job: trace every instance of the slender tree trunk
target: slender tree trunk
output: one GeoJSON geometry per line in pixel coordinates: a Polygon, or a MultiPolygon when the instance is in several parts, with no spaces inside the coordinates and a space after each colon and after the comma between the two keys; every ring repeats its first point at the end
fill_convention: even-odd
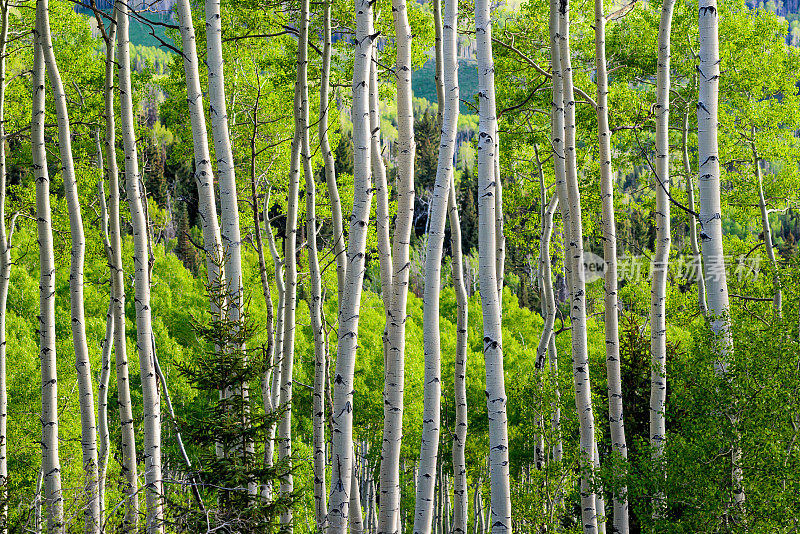
{"type": "Polygon", "coordinates": [[[379,485],[381,493],[378,532],[385,534],[396,532],[400,527],[400,459],[403,413],[405,335],[409,269],[409,247],[414,208],[414,177],[415,145],[411,81],[412,65],[411,60],[412,34],[408,19],[406,0],[391,0],[397,53],[395,71],[397,90],[397,119],[398,133],[396,162],[397,166],[396,188],[397,207],[395,229],[392,247],[392,280],[390,293],[391,297],[390,315],[387,319],[388,345],[384,378],[384,424],[379,485]]]}
{"type": "Polygon", "coordinates": [[[91,371],[86,336],[83,292],[84,280],[83,275],[85,252],[85,239],[71,144],[71,132],[67,108],[66,97],[53,50],[50,29],[48,0],[38,0],[37,5],[37,19],[41,33],[40,43],[55,104],[58,126],[58,138],[64,187],[70,221],[71,247],[70,276],[70,300],[72,335],[76,361],[80,401],[82,458],[85,475],[85,489],[87,504],[85,514],[85,532],[100,532],[100,511],[98,489],[98,465],[95,410],[91,371]]]}
{"type": "MultiPolygon", "coordinates": [[[[345,287],[339,310],[339,322],[336,367],[334,381],[334,404],[332,416],[333,428],[331,490],[329,505],[329,533],[334,534],[345,534],[348,525],[353,459],[352,423],[353,419],[353,385],[358,334],[359,310],[361,298],[368,227],[372,194],[369,119],[369,81],[374,35],[371,3],[365,0],[357,0],[352,110],[354,154],[354,201],[350,224],[345,287]]],[[[382,500],[382,512],[386,503],[382,500]]],[[[396,521],[390,530],[395,529],[396,521]]]]}
{"type": "MultiPolygon", "coordinates": [[[[595,0],[595,51],[596,67],[598,136],[600,156],[600,178],[605,269],[604,275],[605,303],[604,319],[609,410],[608,416],[612,443],[612,450],[621,461],[627,458],[627,449],[624,425],[620,363],[618,321],[616,224],[614,209],[614,192],[611,147],[611,133],[608,122],[608,78],[605,45],[605,28],[606,20],[603,10],[603,0],[595,0]]],[[[614,532],[624,534],[629,532],[627,489],[624,484],[613,488],[614,514],[612,527],[614,532]]],[[[615,480],[622,482],[623,464],[615,462],[615,480]]]]}
{"type": "MultiPolygon", "coordinates": [[[[203,242],[209,286],[224,287],[224,274],[221,269],[224,258],[216,206],[212,163],[209,149],[203,97],[200,81],[195,31],[192,16],[192,10],[190,0],[179,0],[176,5],[179,17],[179,27],[181,36],[184,68],[187,87],[187,98],[191,123],[194,152],[195,176],[199,198],[198,207],[203,235],[203,242]]],[[[211,304],[213,315],[221,311],[211,304]]]]}
{"type": "MultiPolygon", "coordinates": [[[[125,327],[125,296],[120,217],[119,176],[116,151],[116,132],[113,90],[114,86],[114,78],[113,73],[115,65],[113,36],[116,32],[116,23],[110,27],[106,64],[104,100],[105,110],[105,158],[109,183],[109,222],[111,258],[110,264],[114,325],[114,347],[117,390],[117,403],[120,413],[122,457],[121,473],[124,481],[121,488],[125,499],[125,514],[122,525],[123,532],[135,531],[138,525],[139,506],[138,497],[138,471],[128,364],[125,327]]],[[[115,10],[115,21],[119,16],[119,12],[115,10]]]]}
{"type": "Polygon", "coordinates": [[[351,480],[350,503],[349,512],[350,534],[364,534],[364,528],[361,504],[360,499],[360,487],[358,474],[354,463],[354,471],[351,480]]]}
{"type": "Polygon", "coordinates": [[[224,268],[228,294],[228,312],[232,321],[238,321],[243,303],[242,298],[243,284],[241,258],[241,237],[234,162],[231,145],[226,100],[224,66],[222,51],[222,37],[221,4],[220,0],[206,0],[205,5],[206,27],[206,43],[208,75],[210,115],[214,148],[220,191],[221,241],[224,258],[224,268]]]}
{"type": "MultiPolygon", "coordinates": [[[[724,258],[720,190],[720,166],[717,136],[720,65],[718,38],[718,14],[716,0],[702,0],[699,5],[699,36],[698,139],[700,218],[705,283],[708,291],[708,309],[711,329],[717,337],[716,350],[718,354],[717,373],[724,376],[728,368],[728,356],[733,347],[729,311],[729,299],[724,258]]],[[[745,503],[745,495],[743,487],[743,474],[740,463],[741,453],[737,430],[735,430],[731,452],[732,467],[731,474],[733,504],[738,510],[734,513],[742,513],[745,503]]],[[[738,422],[735,414],[727,413],[735,429],[738,422]]]]}
{"type": "MultiPolygon", "coordinates": [[[[456,430],[454,435],[452,448],[454,479],[454,505],[453,534],[467,534],[468,483],[465,454],[468,421],[466,383],[467,366],[468,318],[468,302],[463,273],[463,258],[461,246],[461,230],[454,181],[451,175],[448,209],[451,234],[452,266],[452,276],[455,289],[458,309],[454,381],[454,388],[456,419],[456,430]]],[[[449,9],[450,0],[446,1],[446,9],[449,9]]],[[[452,30],[455,36],[455,25],[452,30]]]]}
{"type": "MultiPolygon", "coordinates": [[[[762,228],[767,256],[768,259],[775,272],[773,280],[774,293],[773,302],[773,308],[776,317],[782,318],[782,291],[779,277],[778,276],[778,266],[775,254],[771,228],[769,222],[769,214],[764,194],[762,174],[760,163],[761,161],[754,141],[751,141],[751,147],[753,158],[754,171],[758,186],[759,204],[759,208],[761,216],[762,228]]],[[[751,135],[755,137],[755,129],[751,128],[751,135]]]]}
{"type": "Polygon", "coordinates": [[[483,321],[483,348],[486,371],[486,390],[489,425],[489,455],[492,505],[490,522],[493,534],[506,534],[511,532],[511,513],[507,418],[503,358],[501,313],[502,307],[501,297],[502,283],[501,277],[502,261],[498,252],[498,221],[502,219],[502,205],[498,206],[499,186],[497,170],[498,133],[495,100],[494,71],[492,48],[492,25],[488,0],[476,1],[475,14],[480,103],[478,151],[479,226],[479,272],[483,321]]]}
{"type": "MultiPolygon", "coordinates": [[[[101,367],[98,383],[98,431],[99,435],[98,478],[98,490],[100,510],[100,523],[103,524],[106,509],[105,492],[105,484],[110,451],[110,440],[108,422],[108,388],[110,377],[110,361],[113,348],[113,341],[115,329],[114,320],[113,280],[112,276],[109,304],[106,319],[106,327],[105,336],[102,344],[101,367]]],[[[113,256],[108,229],[109,224],[108,213],[103,182],[101,178],[98,182],[98,199],[101,209],[101,225],[108,264],[113,266],[113,256]]],[[[102,154],[98,132],[97,143],[99,164],[102,169],[102,154]]]]}
{"type": "Polygon", "coordinates": [[[323,158],[326,183],[331,210],[331,214],[333,229],[333,248],[336,259],[337,289],[338,293],[337,306],[342,306],[347,264],[345,250],[342,209],[338,187],[336,180],[335,163],[328,136],[328,122],[330,103],[329,91],[330,87],[330,75],[332,44],[331,15],[332,0],[325,0],[323,14],[323,47],[322,68],[320,86],[320,117],[318,127],[320,146],[323,158]]]}
{"type": "Polygon", "coordinates": [[[44,497],[43,502],[47,515],[48,533],[64,533],[63,503],[58,433],[58,398],[55,317],[55,271],[48,167],[45,146],[45,62],[42,41],[46,30],[38,13],[34,37],[33,92],[31,133],[32,157],[36,183],[36,207],[40,268],[40,300],[39,333],[42,397],[42,438],[41,442],[42,460],[41,476],[44,486],[44,497]]]}
{"type": "Polygon", "coordinates": [[[6,361],[6,329],[7,303],[11,266],[11,243],[10,234],[13,230],[13,222],[10,233],[6,231],[5,212],[7,170],[5,148],[5,113],[6,61],[9,20],[9,7],[8,0],[3,0],[0,4],[0,533],[7,534],[8,530],[8,472],[7,413],[8,407],[6,361]]]}
{"type": "Polygon", "coordinates": [[[143,204],[146,200],[141,186],[135,128],[131,80],[129,28],[130,16],[127,3],[120,1],[117,6],[118,16],[118,66],[122,137],[125,157],[126,189],[133,231],[136,326],[144,409],[144,448],[147,513],[147,533],[152,534],[163,532],[163,491],[161,444],[161,409],[152,339],[152,312],[150,302],[150,283],[148,245],[148,226],[143,204]]]}
{"type": "MultiPolygon", "coordinates": [[[[322,317],[322,284],[317,248],[316,196],[314,175],[311,163],[309,103],[307,73],[303,70],[304,78],[300,80],[302,93],[302,110],[301,117],[303,129],[302,146],[302,156],[305,184],[307,239],[309,274],[311,287],[309,309],[314,342],[315,365],[313,397],[313,463],[316,530],[320,533],[327,530],[327,501],[326,478],[325,437],[325,412],[324,389],[326,362],[327,358],[322,317]]],[[[307,35],[308,15],[301,24],[301,40],[304,31],[307,35]]]]}
{"type": "MultiPolygon", "coordinates": [[[[656,468],[663,471],[662,463],[666,434],[666,424],[665,415],[667,378],[666,373],[666,297],[667,275],[671,238],[670,210],[669,127],[670,83],[670,37],[674,0],[668,0],[663,3],[659,28],[656,113],[656,211],[656,247],[653,263],[651,298],[651,360],[650,433],[651,455],[656,468]]],[[[655,518],[663,516],[666,497],[662,490],[656,490],[653,502],[653,513],[655,518]]]]}
{"type": "MultiPolygon", "coordinates": [[[[692,214],[689,218],[689,234],[694,266],[696,270],[694,274],[697,284],[699,309],[704,316],[707,311],[705,281],[703,273],[703,265],[698,237],[697,218],[692,214]]],[[[688,149],[689,117],[689,106],[684,112],[682,132],[682,156],[684,172],[686,179],[687,202],[689,209],[694,210],[695,204],[694,189],[688,149]]]]}
{"type": "Polygon", "coordinates": [[[379,104],[379,88],[377,72],[377,47],[373,51],[373,60],[370,67],[370,76],[369,99],[371,167],[375,185],[376,211],[377,249],[379,258],[381,287],[381,292],[386,318],[386,324],[383,334],[383,341],[384,359],[388,358],[389,340],[389,333],[388,328],[391,311],[392,279],[393,268],[390,231],[392,217],[389,210],[389,194],[385,166],[382,158],[380,133],[381,119],[379,104]]]}
{"type": "MultiPolygon", "coordinates": [[[[281,495],[288,497],[295,488],[291,471],[292,457],[291,428],[293,383],[294,343],[295,338],[297,293],[297,242],[300,169],[303,149],[303,138],[308,132],[303,120],[303,109],[308,106],[307,68],[308,50],[309,0],[302,0],[301,5],[300,23],[296,64],[296,76],[294,100],[294,136],[292,144],[287,200],[286,235],[284,242],[285,280],[286,286],[283,313],[283,337],[279,407],[284,411],[278,427],[278,453],[280,461],[286,465],[288,472],[281,479],[281,495]]],[[[283,531],[291,533],[293,529],[292,522],[293,512],[290,507],[281,514],[281,526],[283,531]]],[[[315,239],[315,235],[308,235],[309,241],[315,239]]]]}
{"type": "Polygon", "coordinates": [[[565,123],[565,159],[566,181],[570,215],[569,248],[565,255],[569,255],[572,270],[571,283],[571,302],[572,352],[576,407],[579,417],[580,442],[581,490],[582,521],[584,532],[598,532],[598,520],[597,496],[593,488],[593,473],[598,464],[595,454],[595,429],[591,393],[587,344],[585,285],[583,258],[583,238],[580,195],[577,176],[575,146],[575,108],[569,38],[569,0],[560,0],[560,57],[562,74],[565,123]]]}

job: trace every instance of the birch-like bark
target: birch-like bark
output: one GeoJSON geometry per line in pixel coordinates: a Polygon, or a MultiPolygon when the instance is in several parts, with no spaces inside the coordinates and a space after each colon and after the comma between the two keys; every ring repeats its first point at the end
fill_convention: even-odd
{"type": "Polygon", "coordinates": [[[351,480],[350,503],[349,512],[350,534],[364,534],[364,529],[363,518],[360,497],[360,487],[358,474],[354,463],[354,471],[351,480]]]}
{"type": "MultiPolygon", "coordinates": [[[[778,266],[775,254],[771,228],[769,222],[769,214],[764,194],[762,172],[760,163],[761,159],[756,148],[755,141],[750,141],[753,158],[754,173],[757,182],[759,199],[759,209],[761,217],[762,229],[765,246],[768,260],[775,271],[773,279],[774,296],[773,297],[773,308],[776,318],[782,318],[782,291],[779,277],[778,276],[778,266]]],[[[755,129],[751,127],[751,136],[755,137],[755,129]]]]}
{"type": "MultiPolygon", "coordinates": [[[[189,0],[178,0],[176,6],[179,18],[179,27],[181,36],[184,68],[187,87],[187,98],[192,129],[195,170],[195,179],[198,190],[198,207],[203,235],[203,245],[206,258],[206,265],[209,285],[222,287],[224,283],[224,274],[219,267],[223,265],[223,252],[215,198],[213,172],[208,140],[203,97],[200,81],[195,31],[192,16],[191,4],[189,0]]],[[[220,313],[212,302],[212,314],[220,313]]]]}
{"type": "Polygon", "coordinates": [[[444,102],[445,98],[444,91],[443,71],[444,67],[444,46],[447,46],[443,43],[444,35],[442,12],[442,0],[432,0],[433,8],[433,18],[435,34],[434,48],[435,68],[434,73],[438,107],[437,108],[437,124],[441,130],[444,123],[444,102]]]}
{"type": "Polygon", "coordinates": [[[440,68],[445,85],[440,143],[436,176],[428,219],[429,226],[425,258],[425,275],[423,316],[425,365],[423,421],[419,467],[416,489],[414,532],[421,534],[431,533],[433,514],[433,501],[435,492],[439,443],[441,404],[441,347],[439,317],[439,301],[443,247],[452,178],[458,115],[458,104],[457,59],[455,50],[457,9],[448,1],[443,25],[448,33],[440,44],[443,61],[440,68]]]}
{"type": "Polygon", "coordinates": [[[384,357],[388,358],[389,338],[388,325],[391,312],[392,279],[393,267],[390,231],[392,217],[389,211],[389,193],[385,166],[382,158],[380,132],[381,119],[379,105],[379,88],[377,72],[377,47],[373,51],[373,60],[370,66],[370,82],[369,93],[370,139],[371,163],[373,179],[375,186],[376,212],[377,248],[379,259],[381,286],[381,292],[386,318],[386,324],[383,334],[383,343],[384,357]]]}
{"type": "MultiPolygon", "coordinates": [[[[110,38],[106,61],[104,103],[106,127],[104,141],[106,169],[109,185],[109,224],[111,287],[113,307],[112,313],[115,327],[113,339],[117,388],[117,401],[121,424],[121,473],[123,481],[121,487],[125,500],[125,514],[123,518],[122,532],[136,531],[138,524],[139,509],[138,494],[138,471],[127,353],[125,326],[125,296],[120,217],[119,176],[116,152],[116,132],[113,90],[114,84],[114,77],[113,73],[116,63],[114,56],[114,39],[110,38]]],[[[116,32],[116,21],[109,30],[109,38],[116,32]]],[[[115,20],[120,15],[115,9],[115,20]]]]}
{"type": "MultiPolygon", "coordinates": [[[[693,260],[696,270],[695,274],[698,292],[698,304],[701,312],[704,316],[707,311],[705,281],[703,274],[703,266],[698,236],[697,219],[693,214],[689,218],[689,234],[693,260]]],[[[690,163],[688,145],[689,121],[689,109],[688,106],[684,113],[682,131],[682,157],[684,172],[686,179],[687,202],[689,209],[694,210],[695,206],[694,188],[690,163]]]]}
{"type": "Polygon", "coordinates": [[[118,72],[120,103],[120,119],[125,160],[126,190],[131,217],[134,246],[134,266],[137,349],[139,357],[143,397],[145,479],[147,509],[146,522],[148,534],[163,533],[163,489],[161,449],[161,409],[152,339],[152,312],[150,304],[150,284],[148,246],[148,225],[143,205],[145,201],[139,168],[133,106],[130,59],[130,44],[129,31],[130,17],[128,4],[120,0],[117,4],[118,20],[118,72]]]}
{"type": "Polygon", "coordinates": [[[358,335],[359,314],[366,254],[366,241],[372,193],[369,117],[369,83],[373,44],[375,38],[371,3],[366,0],[356,0],[356,34],[355,38],[352,111],[354,154],[354,201],[350,224],[345,283],[342,302],[339,309],[339,321],[336,368],[333,382],[334,394],[334,404],[332,416],[332,458],[331,491],[329,503],[329,533],[334,534],[345,534],[348,522],[353,462],[353,442],[352,433],[353,411],[353,386],[358,335]]]}
{"type": "Polygon", "coordinates": [[[70,303],[73,346],[75,353],[80,401],[82,458],[85,478],[84,489],[87,501],[85,511],[85,532],[100,532],[100,511],[98,489],[98,463],[95,410],[91,369],[85,330],[84,293],[84,277],[85,239],[71,144],[71,131],[67,108],[66,97],[53,49],[50,29],[48,0],[38,0],[37,5],[37,20],[40,31],[40,44],[54,100],[58,126],[58,142],[61,161],[61,169],[70,223],[71,246],[70,273],[70,303]]]}
{"type": "MultiPolygon", "coordinates": [[[[552,79],[553,84],[551,110],[551,140],[553,161],[557,195],[561,198],[560,205],[564,235],[568,234],[570,226],[570,217],[568,195],[566,184],[564,141],[564,113],[563,80],[561,65],[560,37],[561,33],[559,11],[560,0],[551,0],[549,24],[552,79]]],[[[564,274],[567,281],[567,286],[571,291],[570,279],[572,270],[570,266],[569,254],[565,254],[564,261],[564,274]]]]}
{"type": "MultiPolygon", "coordinates": [[[[317,233],[315,180],[311,162],[309,103],[307,72],[303,69],[304,78],[300,80],[302,94],[301,99],[302,110],[301,117],[303,130],[301,153],[305,182],[306,215],[308,260],[310,284],[310,318],[313,334],[315,362],[314,371],[313,408],[313,461],[316,532],[325,532],[327,528],[327,501],[326,478],[325,437],[325,410],[324,393],[326,361],[325,333],[322,318],[322,292],[321,277],[316,238],[317,233]]],[[[308,32],[308,15],[305,11],[305,18],[301,22],[301,40],[308,32]]]]}
{"type": "MultiPolygon", "coordinates": [[[[717,337],[715,341],[718,356],[717,373],[724,376],[727,372],[729,354],[733,347],[729,311],[729,299],[724,257],[720,191],[720,167],[717,135],[718,131],[718,111],[720,64],[718,37],[718,14],[716,0],[702,0],[699,5],[698,23],[699,27],[698,106],[698,141],[700,217],[704,274],[708,297],[708,309],[711,329],[717,337]]],[[[745,495],[743,487],[743,474],[740,462],[741,450],[736,436],[731,451],[732,462],[731,479],[734,505],[741,511],[745,503],[745,495]]],[[[735,427],[737,421],[735,415],[727,414],[735,427]]]]}
{"type": "Polygon", "coordinates": [[[210,115],[220,192],[221,238],[224,256],[225,277],[229,294],[229,313],[232,321],[238,320],[241,309],[241,298],[243,287],[241,257],[241,237],[234,162],[231,145],[227,110],[222,41],[221,0],[206,0],[205,5],[206,27],[206,43],[208,75],[210,115]]]}
{"type": "MultiPolygon", "coordinates": [[[[552,283],[552,263],[550,257],[550,245],[553,227],[553,218],[558,205],[558,195],[554,194],[544,209],[542,221],[542,234],[540,242],[539,262],[541,285],[545,315],[543,330],[537,348],[536,368],[540,369],[544,367],[551,340],[554,336],[554,325],[556,313],[555,298],[552,283]]],[[[544,192],[542,198],[544,204],[544,192]]]]}
{"type": "Polygon", "coordinates": [[[504,534],[512,532],[511,511],[508,436],[502,341],[501,300],[502,283],[498,269],[503,267],[498,254],[498,220],[502,220],[502,205],[498,206],[497,199],[499,191],[497,170],[498,130],[497,125],[492,44],[492,24],[488,0],[476,1],[475,14],[480,111],[479,116],[478,165],[479,219],[479,273],[483,321],[483,348],[486,371],[486,391],[489,426],[489,456],[492,506],[490,522],[493,534],[504,534]]]}
{"type": "Polygon", "coordinates": [[[584,532],[591,533],[598,532],[598,513],[596,500],[597,496],[593,488],[592,478],[598,460],[595,454],[594,417],[591,396],[587,340],[585,280],[584,275],[581,206],[576,164],[575,129],[575,105],[573,89],[569,36],[569,0],[560,0],[560,55],[563,89],[565,136],[564,146],[566,181],[570,215],[570,227],[567,233],[569,244],[565,256],[569,256],[572,270],[571,283],[571,297],[572,353],[576,408],[579,415],[581,483],[581,499],[582,521],[584,532]]]}
{"type": "MultiPolygon", "coordinates": [[[[463,256],[461,244],[461,231],[454,180],[451,175],[448,209],[451,234],[452,266],[452,278],[456,293],[457,309],[457,329],[454,377],[455,419],[456,430],[453,438],[452,453],[454,477],[454,497],[453,534],[466,534],[467,530],[468,495],[468,481],[465,454],[468,418],[467,411],[467,395],[466,390],[468,326],[468,301],[463,272],[463,256]]],[[[446,0],[447,10],[452,0],[446,0]]],[[[454,35],[456,29],[454,24],[452,31],[454,35]]],[[[457,94],[457,87],[453,92],[457,94]]]]}
{"type": "Polygon", "coordinates": [[[50,199],[50,183],[45,146],[45,62],[42,42],[45,29],[38,11],[34,39],[34,58],[32,74],[33,90],[31,136],[33,166],[36,183],[36,208],[40,269],[40,298],[39,337],[42,392],[42,410],[41,414],[42,434],[41,444],[44,497],[41,501],[46,511],[48,533],[64,533],[63,502],[58,433],[58,397],[55,318],[55,270],[50,199]]]}
{"type": "Polygon", "coordinates": [[[5,213],[7,171],[5,147],[5,114],[6,60],[9,19],[9,0],[3,0],[0,4],[0,533],[4,534],[8,533],[8,472],[7,413],[8,407],[6,361],[6,329],[7,303],[11,266],[11,232],[13,232],[13,222],[9,233],[6,228],[5,213]]]}
{"type": "MultiPolygon", "coordinates": [[[[285,278],[286,287],[283,314],[283,337],[279,407],[284,411],[278,426],[278,459],[287,466],[287,473],[281,478],[280,491],[283,496],[287,497],[293,492],[291,427],[292,407],[294,350],[297,284],[297,241],[299,190],[301,160],[303,149],[303,138],[308,129],[303,121],[303,109],[308,106],[307,68],[308,48],[309,0],[302,0],[299,26],[298,47],[296,61],[296,77],[294,99],[294,136],[292,144],[287,199],[287,209],[284,246],[285,278]]],[[[292,530],[293,513],[291,508],[287,508],[281,515],[281,528],[290,534],[292,530]]],[[[315,235],[309,235],[309,240],[315,239],[315,235]]]]}
{"type": "Polygon", "coordinates": [[[397,52],[395,70],[397,93],[397,126],[398,132],[396,162],[397,166],[396,185],[397,205],[395,229],[392,247],[392,273],[390,314],[387,319],[388,344],[384,377],[384,424],[379,485],[381,493],[378,531],[382,534],[390,534],[400,529],[400,456],[403,420],[405,353],[405,333],[409,269],[409,248],[414,209],[414,172],[415,150],[414,123],[411,81],[412,65],[411,61],[412,35],[408,19],[406,0],[391,0],[397,52]]]}
{"type": "MultiPolygon", "coordinates": [[[[656,207],[655,211],[656,225],[656,248],[653,260],[650,321],[651,325],[651,371],[650,422],[649,430],[652,459],[657,469],[663,471],[662,462],[666,432],[665,412],[667,379],[666,372],[666,294],[668,264],[671,240],[670,207],[669,131],[671,28],[674,0],[666,0],[662,5],[661,18],[659,26],[656,101],[655,109],[656,119],[656,154],[655,185],[656,207]]],[[[658,489],[653,498],[653,517],[663,517],[666,495],[658,489]]]]}
{"type": "MultiPolygon", "coordinates": [[[[616,225],[614,209],[614,194],[611,146],[611,133],[608,120],[608,79],[605,44],[605,30],[606,20],[603,10],[603,0],[595,0],[595,49],[597,94],[596,109],[598,129],[602,207],[603,242],[605,267],[604,278],[604,318],[609,411],[608,416],[613,451],[621,459],[627,458],[627,448],[625,435],[619,348],[616,225]]],[[[627,488],[623,485],[618,488],[613,488],[613,532],[627,534],[629,530],[627,488]]],[[[622,464],[615,462],[615,479],[622,481],[622,464]]]]}
{"type": "MultiPolygon", "coordinates": [[[[98,382],[98,490],[101,526],[104,521],[106,507],[105,494],[105,484],[110,451],[110,439],[108,423],[108,388],[110,377],[110,361],[113,348],[113,340],[115,328],[114,322],[113,279],[109,301],[109,305],[106,317],[106,327],[105,334],[101,349],[101,367],[98,382]]],[[[101,210],[101,226],[108,264],[113,265],[113,257],[108,229],[109,224],[108,211],[103,181],[101,178],[98,182],[98,199],[101,210]]],[[[99,166],[103,167],[99,133],[97,138],[99,166]]],[[[112,46],[113,40],[106,43],[112,46]]]]}

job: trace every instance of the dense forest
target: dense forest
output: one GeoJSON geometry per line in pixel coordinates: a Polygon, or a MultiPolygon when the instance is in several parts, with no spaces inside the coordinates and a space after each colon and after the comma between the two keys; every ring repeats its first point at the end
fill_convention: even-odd
{"type": "Polygon", "coordinates": [[[496,534],[527,533],[791,533],[800,531],[800,11],[796,1],[698,0],[491,3],[487,0],[157,1],[0,0],[0,533],[136,533],[496,534]]]}

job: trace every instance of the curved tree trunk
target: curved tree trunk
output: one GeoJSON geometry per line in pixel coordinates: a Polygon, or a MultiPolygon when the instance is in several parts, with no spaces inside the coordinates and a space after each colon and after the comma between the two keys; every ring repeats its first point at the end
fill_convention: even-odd
{"type": "MultiPolygon", "coordinates": [[[[106,507],[105,495],[107,470],[110,452],[110,439],[108,423],[108,388],[110,377],[110,361],[113,348],[113,340],[115,329],[114,323],[113,280],[112,275],[111,292],[106,319],[106,326],[105,335],[102,343],[101,366],[98,382],[98,432],[99,436],[98,451],[98,491],[100,510],[100,521],[102,526],[104,519],[106,507]]],[[[113,257],[108,229],[109,224],[108,212],[103,179],[99,179],[98,184],[98,199],[101,210],[101,226],[108,264],[113,266],[113,257]]],[[[103,167],[99,133],[97,138],[99,166],[103,167]]],[[[106,43],[113,47],[113,39],[106,43]]]]}
{"type": "MultiPolygon", "coordinates": [[[[656,177],[656,247],[653,263],[650,322],[651,326],[651,383],[649,432],[652,458],[657,469],[664,471],[661,466],[666,436],[665,408],[666,404],[666,295],[667,275],[671,238],[670,210],[669,127],[670,83],[670,37],[674,0],[668,0],[663,3],[659,28],[656,104],[656,177]]],[[[654,496],[653,507],[654,517],[663,517],[666,495],[658,489],[654,496]]]]}
{"type": "Polygon", "coordinates": [[[391,298],[390,313],[387,319],[387,339],[388,343],[384,379],[384,424],[379,485],[381,494],[378,533],[391,534],[401,528],[400,491],[400,456],[402,433],[405,357],[405,332],[409,269],[409,247],[414,208],[414,174],[415,146],[411,80],[412,67],[411,58],[412,35],[405,0],[392,0],[392,8],[397,54],[395,70],[397,89],[397,117],[398,133],[396,163],[397,167],[396,188],[397,207],[395,229],[392,247],[392,270],[391,293],[391,298]]]}
{"type": "Polygon", "coordinates": [[[502,205],[498,206],[499,186],[497,168],[498,133],[495,101],[494,70],[492,48],[492,25],[488,0],[479,0],[475,6],[475,15],[480,102],[478,152],[479,232],[479,273],[483,321],[483,348],[486,371],[486,390],[489,425],[489,455],[492,505],[490,522],[493,534],[511,533],[511,513],[508,438],[505,384],[504,379],[501,314],[502,304],[500,297],[502,289],[501,275],[497,270],[502,267],[502,261],[498,252],[498,221],[502,219],[502,205]]]}
{"type": "Polygon", "coordinates": [[[357,0],[352,110],[354,154],[354,199],[347,252],[348,262],[342,301],[339,310],[339,322],[336,366],[334,380],[334,404],[332,416],[333,430],[331,488],[329,507],[329,533],[334,534],[343,534],[347,531],[353,463],[353,443],[352,432],[353,410],[353,385],[358,334],[359,310],[361,298],[368,227],[372,194],[369,119],[369,81],[374,35],[371,3],[366,0],[357,0]]]}
{"type": "MultiPolygon", "coordinates": [[[[112,277],[111,286],[113,307],[114,335],[113,339],[117,388],[117,401],[121,424],[122,465],[121,472],[123,480],[121,489],[125,497],[125,513],[122,526],[123,532],[135,531],[138,525],[139,506],[138,499],[138,471],[128,364],[125,327],[125,296],[120,217],[119,176],[116,154],[116,133],[113,91],[114,82],[113,71],[115,64],[113,39],[110,39],[106,68],[106,86],[104,95],[106,128],[104,140],[105,158],[109,183],[109,234],[111,258],[109,263],[112,277]]],[[[116,32],[116,22],[109,33],[116,32]]],[[[120,15],[115,9],[115,18],[120,15]]]]}
{"type": "Polygon", "coordinates": [[[48,167],[45,146],[45,62],[42,41],[46,29],[37,13],[36,29],[34,35],[33,94],[31,131],[32,157],[36,183],[36,207],[40,268],[40,303],[39,332],[42,396],[42,438],[41,442],[44,495],[43,503],[47,514],[48,533],[64,533],[63,502],[59,453],[58,426],[58,400],[55,317],[55,271],[48,167]]]}
{"type": "MultiPolygon", "coordinates": [[[[303,122],[303,108],[308,106],[307,70],[308,48],[309,0],[302,0],[301,5],[300,23],[296,64],[296,76],[294,98],[294,135],[292,143],[287,199],[286,236],[284,242],[285,281],[286,285],[283,313],[283,337],[279,408],[284,411],[278,426],[278,453],[280,461],[287,466],[288,472],[281,479],[281,494],[288,497],[294,489],[293,477],[291,472],[292,456],[291,428],[293,383],[294,344],[296,323],[297,285],[297,230],[301,158],[303,149],[303,137],[308,130],[303,122]]],[[[281,525],[283,530],[291,534],[293,513],[289,507],[281,515],[281,525]]],[[[308,235],[309,240],[315,239],[314,235],[308,235]]]]}
{"type": "MultiPolygon", "coordinates": [[[[307,72],[304,68],[299,83],[301,87],[301,105],[302,139],[301,154],[305,179],[306,214],[308,259],[310,283],[310,299],[309,303],[311,326],[313,332],[315,363],[314,369],[313,410],[313,463],[316,530],[321,533],[327,530],[327,506],[325,440],[325,409],[324,394],[326,359],[325,335],[322,319],[322,294],[321,275],[317,247],[316,197],[314,173],[311,164],[310,129],[310,116],[307,72]]],[[[304,17],[301,23],[300,38],[308,34],[308,21],[307,4],[304,3],[304,17]]]]}
{"type": "Polygon", "coordinates": [[[118,60],[119,70],[120,116],[125,163],[126,189],[133,231],[136,326],[137,340],[143,396],[145,477],[147,510],[147,533],[152,534],[163,532],[163,489],[161,447],[161,410],[152,337],[152,312],[150,304],[150,283],[148,245],[148,226],[144,205],[145,199],[141,184],[136,140],[131,79],[129,26],[130,18],[127,4],[121,0],[117,5],[118,17],[118,60]]]}
{"type": "Polygon", "coordinates": [[[580,195],[577,176],[575,146],[575,108],[569,38],[569,0],[561,0],[559,8],[560,16],[560,56],[562,75],[565,122],[565,159],[566,181],[570,215],[569,247],[564,256],[569,256],[572,270],[571,289],[572,358],[575,389],[576,408],[579,415],[581,483],[581,507],[584,532],[598,532],[598,520],[597,499],[592,480],[598,459],[595,455],[594,416],[592,406],[587,343],[585,286],[583,256],[583,238],[580,195]]]}
{"type": "Polygon", "coordinates": [[[85,476],[85,492],[88,503],[84,512],[86,532],[100,532],[100,511],[98,489],[98,465],[95,410],[92,379],[86,335],[83,291],[84,279],[85,238],[71,144],[71,132],[65,93],[53,50],[50,29],[48,0],[38,0],[37,5],[37,19],[41,33],[40,43],[54,99],[58,126],[58,137],[63,181],[70,222],[71,248],[70,275],[70,298],[72,337],[75,354],[80,400],[82,457],[85,476]]]}

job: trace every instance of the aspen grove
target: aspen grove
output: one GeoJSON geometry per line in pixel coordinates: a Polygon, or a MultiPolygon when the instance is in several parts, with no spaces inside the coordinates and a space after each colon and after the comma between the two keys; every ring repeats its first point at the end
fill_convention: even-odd
{"type": "Polygon", "coordinates": [[[0,534],[267,533],[299,534],[794,533],[800,528],[800,11],[797,2],[746,0],[567,0],[496,2],[485,0],[204,0],[0,0],[0,534]]]}

